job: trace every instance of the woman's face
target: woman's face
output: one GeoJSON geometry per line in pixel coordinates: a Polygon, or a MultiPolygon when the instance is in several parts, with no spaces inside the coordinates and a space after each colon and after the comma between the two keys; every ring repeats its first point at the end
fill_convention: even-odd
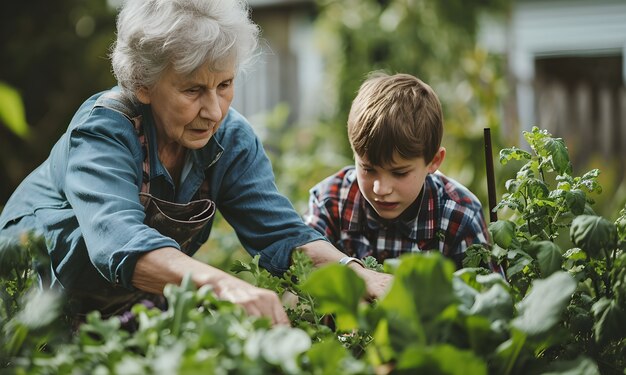
{"type": "Polygon", "coordinates": [[[218,71],[211,71],[207,63],[188,75],[178,74],[171,67],[166,70],[158,82],[151,88],[140,88],[136,94],[139,100],[145,104],[150,104],[155,121],[159,149],[176,145],[191,149],[198,149],[206,145],[211,137],[216,133],[222,121],[226,115],[234,95],[234,64],[227,65],[226,69],[218,71]]]}

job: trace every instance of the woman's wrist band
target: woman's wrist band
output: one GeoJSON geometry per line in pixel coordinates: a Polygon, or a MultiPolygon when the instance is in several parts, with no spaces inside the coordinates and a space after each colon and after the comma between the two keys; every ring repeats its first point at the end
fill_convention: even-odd
{"type": "Polygon", "coordinates": [[[364,268],[366,268],[366,267],[363,261],[357,258],[353,257],[345,256],[339,260],[339,263],[347,266],[349,263],[354,262],[358,264],[364,268]]]}

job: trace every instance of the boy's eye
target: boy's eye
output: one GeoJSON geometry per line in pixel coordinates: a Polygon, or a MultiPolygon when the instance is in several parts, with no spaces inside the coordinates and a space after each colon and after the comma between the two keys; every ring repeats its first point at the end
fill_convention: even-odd
{"type": "Polygon", "coordinates": [[[406,176],[409,173],[407,172],[393,172],[394,175],[400,177],[406,176]]]}

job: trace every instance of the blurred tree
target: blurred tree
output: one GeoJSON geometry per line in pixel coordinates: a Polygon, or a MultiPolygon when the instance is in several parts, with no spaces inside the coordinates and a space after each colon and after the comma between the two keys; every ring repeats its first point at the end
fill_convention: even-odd
{"type": "Polygon", "coordinates": [[[54,142],[66,128],[72,116],[82,101],[97,91],[115,84],[107,54],[110,45],[114,39],[115,9],[104,0],[68,0],[54,1],[35,0],[26,2],[14,1],[3,4],[3,10],[0,14],[0,81],[5,82],[20,93],[26,110],[26,119],[30,129],[29,136],[21,137],[11,130],[5,120],[0,117],[0,178],[3,182],[0,186],[0,206],[4,203],[20,181],[33,169],[46,158],[54,142]]]}

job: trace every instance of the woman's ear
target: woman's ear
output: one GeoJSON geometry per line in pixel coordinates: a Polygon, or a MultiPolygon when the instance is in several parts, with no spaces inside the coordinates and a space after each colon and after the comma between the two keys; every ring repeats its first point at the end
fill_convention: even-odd
{"type": "Polygon", "coordinates": [[[432,160],[428,165],[427,167],[429,173],[433,173],[438,170],[440,166],[445,158],[446,153],[446,149],[444,147],[440,147],[436,153],[432,160]]]}
{"type": "Polygon", "coordinates": [[[150,99],[150,93],[147,87],[143,86],[141,86],[136,90],[135,95],[139,101],[143,104],[150,104],[151,100],[150,99]]]}

